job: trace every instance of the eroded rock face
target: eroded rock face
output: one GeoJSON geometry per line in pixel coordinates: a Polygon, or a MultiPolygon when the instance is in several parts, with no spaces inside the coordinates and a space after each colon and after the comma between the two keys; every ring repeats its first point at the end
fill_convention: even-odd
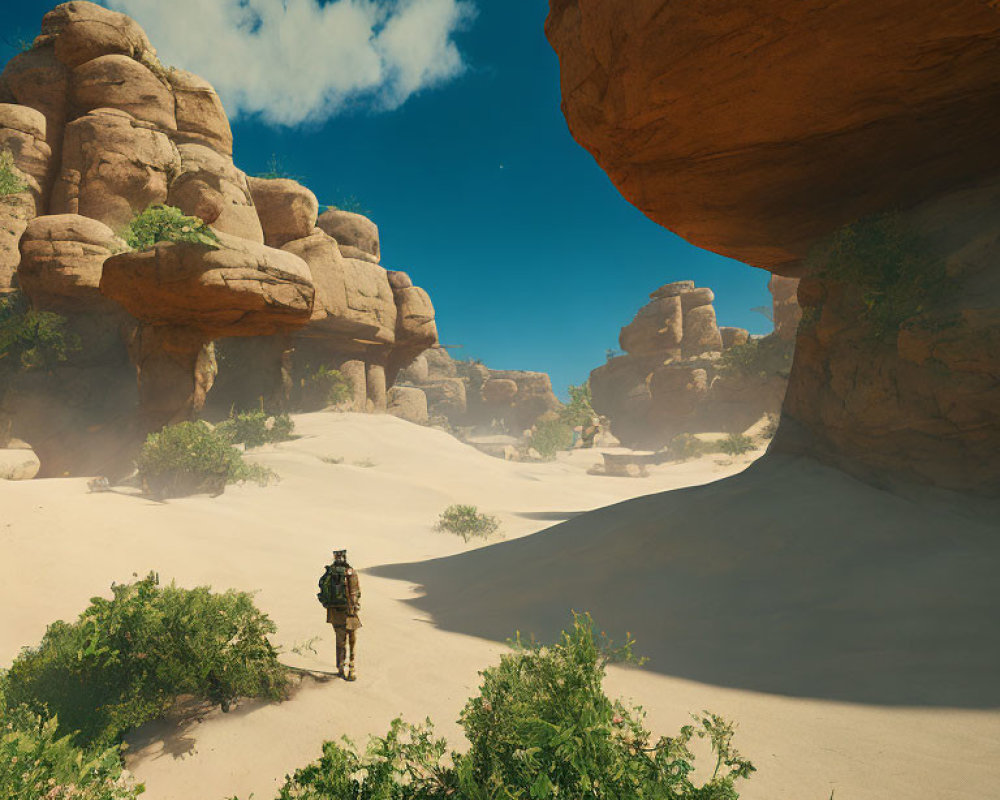
{"type": "Polygon", "coordinates": [[[422,390],[414,387],[394,387],[388,390],[388,413],[417,424],[426,424],[428,420],[428,411],[426,395],[422,390]]]}
{"type": "Polygon", "coordinates": [[[119,54],[141,61],[156,54],[141,27],[126,15],[112,11],[90,2],[75,2],[62,3],[43,17],[41,27],[43,37],[52,37],[56,58],[68,67],[73,68],[104,55],[119,54]]]}
{"type": "Polygon", "coordinates": [[[173,69],[167,75],[175,100],[175,112],[177,131],[175,139],[178,143],[204,144],[224,156],[232,156],[233,138],[230,123],[219,98],[212,85],[195,74],[179,69],[173,69]]]}
{"type": "Polygon", "coordinates": [[[329,209],[318,217],[318,226],[337,241],[345,257],[380,263],[380,249],[378,229],[374,222],[360,214],[336,209],[329,209]]]}
{"type": "Polygon", "coordinates": [[[171,179],[182,167],[177,149],[165,134],[119,110],[101,109],[78,118],[66,126],[62,152],[62,169],[53,191],[50,209],[54,214],[79,214],[99,220],[115,230],[121,229],[149,205],[166,202],[171,179]]]}
{"type": "Polygon", "coordinates": [[[309,236],[317,225],[318,201],[311,191],[294,180],[286,179],[269,179],[248,177],[248,186],[262,226],[266,245],[273,247],[282,247],[288,242],[309,236]]]}
{"type": "MultiPolygon", "coordinates": [[[[774,447],[810,453],[868,480],[916,479],[958,489],[1000,494],[1000,406],[993,395],[998,365],[992,344],[1000,292],[995,283],[996,260],[986,243],[995,232],[996,204],[991,188],[1000,170],[1000,49],[1000,17],[994,4],[972,0],[849,2],[770,0],[716,3],[710,8],[677,0],[637,0],[626,7],[612,0],[553,0],[545,30],[560,59],[564,110],[573,136],[590,151],[627,198],[654,220],[699,246],[803,281],[797,293],[805,311],[782,426],[774,447]],[[862,286],[827,273],[812,253],[846,224],[892,211],[949,264],[956,292],[932,296],[890,336],[875,337],[862,286]],[[935,233],[947,219],[952,234],[935,233]]],[[[780,336],[789,336],[791,319],[775,313],[780,336]]],[[[920,279],[905,266],[896,278],[899,286],[920,279]]],[[[886,259],[884,253],[871,255],[872,275],[886,259]]]]}
{"type": "Polygon", "coordinates": [[[124,243],[105,225],[95,219],[78,215],[66,214],[37,217],[30,222],[20,240],[21,262],[18,272],[19,285],[36,308],[61,313],[79,313],[112,312],[116,307],[100,293],[100,283],[104,262],[113,254],[125,249],[124,243]]]}
{"type": "Polygon", "coordinates": [[[782,339],[791,341],[795,339],[796,332],[802,314],[797,297],[799,279],[773,274],[769,282],[768,287],[772,295],[773,305],[773,320],[775,331],[782,339]]]}

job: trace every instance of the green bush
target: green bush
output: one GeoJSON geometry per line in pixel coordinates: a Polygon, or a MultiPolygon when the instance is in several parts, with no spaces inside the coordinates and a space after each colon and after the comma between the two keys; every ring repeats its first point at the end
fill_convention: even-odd
{"type": "Polygon", "coordinates": [[[537,451],[541,457],[547,460],[554,459],[558,451],[571,449],[573,442],[573,432],[571,426],[559,419],[552,420],[541,420],[537,422],[530,437],[529,446],[537,451]]]}
{"type": "Polygon", "coordinates": [[[906,223],[898,213],[886,213],[861,220],[843,227],[809,254],[808,265],[823,278],[845,284],[860,293],[870,334],[876,341],[894,337],[905,323],[938,304],[952,292],[955,283],[948,277],[944,261],[935,255],[921,234],[906,223]]]}
{"type": "Polygon", "coordinates": [[[58,734],[58,720],[45,718],[33,713],[25,705],[4,711],[0,733],[0,799],[5,800],[26,800],[37,798],[47,800],[135,800],[143,788],[124,775],[118,749],[113,747],[101,750],[87,751],[76,747],[68,736],[58,734]]]}
{"type": "Polygon", "coordinates": [[[748,340],[745,344],[735,345],[725,350],[720,357],[718,364],[720,371],[752,376],[767,377],[775,375],[787,378],[790,373],[795,343],[779,338],[775,333],[766,337],[748,340]]]}
{"type": "Polygon", "coordinates": [[[23,192],[27,190],[28,186],[15,166],[13,154],[10,150],[0,150],[0,197],[5,197],[23,192]]]}
{"type": "Polygon", "coordinates": [[[74,744],[84,747],[113,745],[128,731],[162,715],[180,695],[192,695],[221,705],[224,711],[239,696],[282,698],[288,680],[267,637],[276,631],[273,622],[255,607],[250,594],[231,590],[220,594],[202,586],[188,591],[172,585],[161,588],[154,573],[134,583],[112,586],[113,599],[95,598],[75,623],[57,622],[49,626],[39,646],[21,651],[5,677],[5,701],[10,709],[23,704],[34,713],[58,718],[58,735],[73,735],[74,744]]]}
{"type": "Polygon", "coordinates": [[[319,397],[322,402],[329,405],[338,405],[350,401],[353,397],[353,387],[346,377],[338,370],[321,365],[318,369],[308,373],[305,383],[307,391],[319,397]]]}
{"type": "Polygon", "coordinates": [[[286,170],[282,159],[273,152],[268,161],[268,170],[259,173],[255,173],[253,177],[270,180],[281,179],[287,179],[299,182],[303,180],[302,176],[294,174],[286,170]]]}
{"type": "Polygon", "coordinates": [[[500,524],[496,517],[478,511],[477,506],[455,504],[447,507],[441,515],[435,527],[440,531],[445,531],[462,536],[463,540],[468,541],[472,538],[486,538],[499,530],[500,524]]]}
{"type": "Polygon", "coordinates": [[[755,446],[754,440],[750,437],[740,433],[732,433],[719,443],[719,450],[724,453],[731,456],[736,456],[744,454],[753,450],[755,446]]]}
{"type": "Polygon", "coordinates": [[[592,399],[589,380],[578,386],[571,385],[567,388],[570,396],[570,402],[559,411],[559,420],[570,427],[589,425],[592,419],[597,416],[592,406],[592,399]]]}
{"type": "Polygon", "coordinates": [[[573,628],[549,648],[515,639],[513,653],[503,656],[498,666],[483,670],[480,694],[469,701],[459,718],[470,744],[467,753],[452,752],[446,761],[446,742],[434,737],[431,722],[416,727],[395,719],[386,738],[373,738],[363,754],[350,741],[325,743],[320,760],[287,778],[278,800],[396,799],[401,800],[537,800],[553,798],[608,800],[668,799],[673,800],[737,800],[737,782],[750,776],[755,768],[732,747],[733,727],[707,711],[675,736],[652,741],[641,709],[608,698],[602,691],[606,665],[613,661],[637,663],[630,640],[617,649],[596,633],[589,615],[575,616],[573,628]],[[695,759],[688,745],[697,737],[709,739],[716,760],[708,781],[699,785],[692,780],[695,759]]]}
{"type": "Polygon", "coordinates": [[[273,475],[266,468],[244,462],[242,455],[232,444],[226,433],[213,430],[204,422],[196,421],[167,426],[162,431],[149,435],[141,450],[137,463],[139,476],[148,492],[158,497],[177,497],[200,492],[221,493],[227,484],[243,481],[255,481],[264,486],[273,475]]]}
{"type": "Polygon", "coordinates": [[[224,437],[232,444],[242,444],[247,448],[259,447],[265,444],[287,441],[294,438],[294,423],[287,413],[276,415],[269,415],[262,410],[235,413],[215,427],[216,433],[224,437]]]}
{"type": "Polygon", "coordinates": [[[8,365],[16,369],[31,370],[47,370],[61,362],[65,362],[72,353],[81,348],[79,337],[65,330],[66,319],[59,314],[31,309],[20,292],[15,292],[0,300],[0,366],[8,365]]]}
{"type": "Polygon", "coordinates": [[[708,454],[720,452],[720,445],[715,442],[704,441],[689,433],[682,433],[673,437],[667,446],[666,450],[671,459],[679,461],[685,461],[708,454]]]}
{"type": "Polygon", "coordinates": [[[150,206],[135,217],[121,234],[127,245],[133,250],[143,250],[151,248],[158,242],[184,242],[200,244],[217,248],[220,242],[214,231],[199,218],[184,215],[179,208],[160,204],[150,206]]]}

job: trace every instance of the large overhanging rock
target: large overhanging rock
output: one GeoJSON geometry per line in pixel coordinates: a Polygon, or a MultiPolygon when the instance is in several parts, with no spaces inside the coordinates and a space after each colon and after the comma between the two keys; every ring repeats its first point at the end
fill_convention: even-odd
{"type": "Polygon", "coordinates": [[[141,322],[157,325],[193,326],[203,331],[208,339],[235,336],[267,335],[304,325],[311,316],[314,290],[309,267],[295,255],[220,233],[220,246],[216,248],[192,243],[161,243],[149,250],[121,254],[106,260],[100,287],[102,293],[118,302],[141,322]]]}
{"type": "Polygon", "coordinates": [[[115,305],[100,293],[100,284],[104,262],[113,254],[126,248],[124,244],[105,224],[87,217],[67,214],[37,217],[30,222],[20,240],[21,262],[18,271],[18,283],[36,308],[63,313],[111,312],[115,305]]]}
{"type": "Polygon", "coordinates": [[[803,277],[797,291],[803,314],[780,430],[771,449],[812,455],[877,483],[913,478],[955,489],[1000,494],[1000,294],[996,283],[1000,206],[1000,14],[995,4],[973,0],[844,0],[721,0],[709,4],[672,0],[552,0],[546,32],[560,59],[563,108],[573,136],[591,152],[625,196],[647,215],[695,244],[790,277],[803,277]],[[858,220],[864,233],[848,247],[869,248],[851,265],[826,244],[858,220]],[[948,269],[941,291],[921,289],[927,257],[948,269]],[[876,314],[898,300],[908,310],[886,327],[876,314]]]}
{"type": "Polygon", "coordinates": [[[973,0],[851,0],[834,4],[823,0],[719,0],[710,4],[675,0],[552,0],[545,31],[560,60],[563,107],[572,134],[597,160],[626,197],[651,218],[695,244],[751,264],[779,270],[792,268],[818,238],[855,219],[900,204],[908,206],[1000,168],[1000,49],[1000,14],[994,4],[973,0]]]}

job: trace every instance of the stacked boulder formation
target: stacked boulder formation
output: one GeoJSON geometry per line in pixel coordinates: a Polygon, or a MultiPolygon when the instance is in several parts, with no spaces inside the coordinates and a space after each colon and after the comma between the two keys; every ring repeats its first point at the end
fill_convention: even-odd
{"type": "Polygon", "coordinates": [[[0,429],[27,441],[40,454],[42,475],[106,472],[130,457],[146,432],[199,415],[217,381],[225,404],[284,406],[293,388],[295,367],[340,369],[351,384],[353,409],[384,412],[395,375],[437,340],[432,302],[407,274],[381,267],[378,228],[364,216],[336,209],[321,212],[314,193],[294,180],[250,177],[233,163],[233,139],[226,113],[212,86],[195,74],[162,67],[144,31],[131,18],[89,2],[67,2],[46,14],[32,47],[11,59],[0,77],[0,150],[8,152],[25,191],[0,198],[0,294],[20,289],[35,310],[63,314],[68,332],[82,343],[79,351],[47,374],[7,375],[0,389],[0,429]],[[117,234],[137,215],[156,203],[173,206],[207,224],[218,237],[218,245],[163,241],[146,250],[131,253],[117,234]],[[228,358],[216,359],[216,343],[228,358]]]}
{"type": "MultiPolygon", "coordinates": [[[[680,433],[742,431],[765,415],[779,413],[788,377],[780,372],[747,372],[725,367],[722,355],[726,350],[747,345],[751,337],[746,329],[718,326],[712,289],[695,287],[694,281],[679,281],[662,286],[650,295],[651,300],[620,333],[619,342],[626,355],[616,356],[590,373],[590,384],[594,409],[610,419],[613,434],[624,444],[644,449],[659,449],[680,433]]],[[[795,312],[782,306],[782,313],[793,318],[795,312]]],[[[777,294],[774,301],[776,315],[779,303],[777,294]]]]}
{"type": "Polygon", "coordinates": [[[504,431],[515,437],[532,427],[538,420],[559,410],[562,405],[553,392],[550,378],[546,373],[514,370],[493,370],[480,363],[454,360],[444,348],[434,348],[421,353],[399,376],[400,384],[390,391],[393,406],[399,408],[414,402],[417,392],[424,397],[425,419],[454,428],[464,428],[474,432],[504,431]]]}
{"type": "Polygon", "coordinates": [[[545,31],[560,60],[563,107],[572,135],[592,154],[626,198],[652,219],[698,246],[799,281],[798,299],[803,309],[792,372],[773,452],[805,454],[879,485],[915,482],[993,496],[1000,495],[1000,188],[1000,13],[995,2],[976,0],[755,0],[715,2],[711,9],[683,0],[634,0],[625,14],[618,0],[552,0],[545,31]],[[938,273],[940,292],[926,279],[938,273]]]}

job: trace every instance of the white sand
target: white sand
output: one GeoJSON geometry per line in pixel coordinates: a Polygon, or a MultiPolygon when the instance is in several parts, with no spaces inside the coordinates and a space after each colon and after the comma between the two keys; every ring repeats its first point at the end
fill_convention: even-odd
{"type": "Polygon", "coordinates": [[[221,497],[156,502],[121,494],[88,494],[83,478],[0,484],[0,604],[0,664],[9,664],[20,647],[38,642],[50,620],[75,618],[91,596],[152,569],[182,585],[258,590],[257,602],[276,622],[284,649],[318,636],[317,655],[285,653],[286,663],[332,670],[333,636],[315,599],[315,582],[333,547],[346,547],[362,574],[364,628],[359,635],[359,681],[311,683],[281,705],[244,702],[235,711],[151,724],[133,736],[129,762],[154,800],[270,799],[285,773],[316,758],[322,740],[384,732],[391,717],[434,718],[440,732],[459,744],[458,712],[477,686],[477,670],[495,661],[514,627],[548,634],[568,622],[570,608],[590,610],[610,634],[632,628],[652,663],[644,670],[612,669],[607,688],[643,704],[655,733],[673,733],[691,711],[707,708],[739,722],[738,746],[761,770],[743,787],[746,799],[904,798],[989,798],[1000,784],[1000,726],[996,616],[1000,603],[986,575],[998,565],[999,530],[981,512],[974,518],[880,493],[807,462],[762,461],[736,478],[701,488],[663,494],[580,517],[574,514],[644,494],[700,484],[743,470],[749,458],[721,467],[714,458],[655,468],[645,480],[586,475],[597,455],[582,451],[554,464],[516,464],[490,458],[442,433],[384,417],[314,413],[295,418],[303,439],[258,451],[256,458],[283,476],[277,487],[232,487],[221,497]],[[508,541],[483,548],[431,528],[441,509],[459,501],[500,516],[508,541]],[[345,458],[341,466],[321,462],[323,456],[345,458]]]}

